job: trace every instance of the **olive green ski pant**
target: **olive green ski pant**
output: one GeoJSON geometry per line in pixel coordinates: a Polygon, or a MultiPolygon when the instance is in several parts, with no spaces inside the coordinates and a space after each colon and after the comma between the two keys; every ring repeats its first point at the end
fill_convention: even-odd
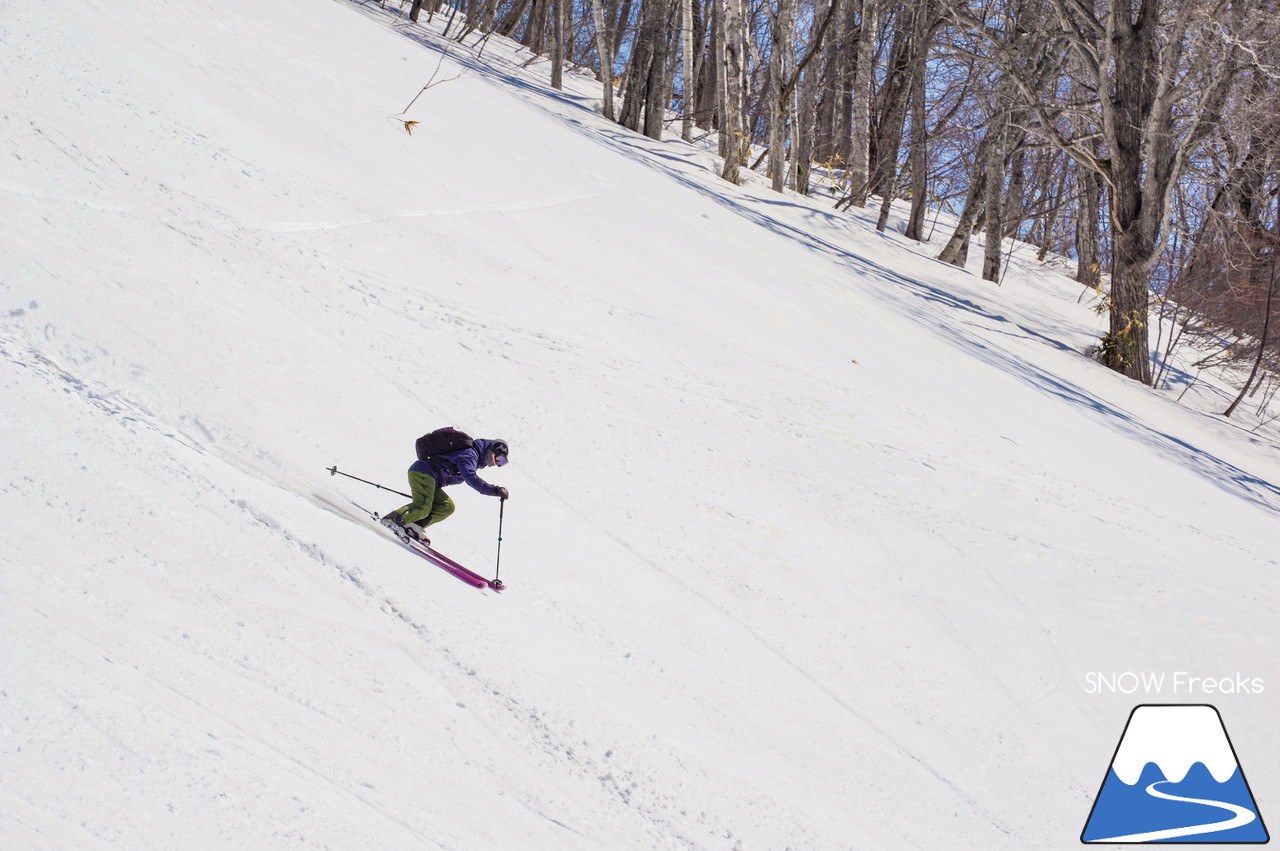
{"type": "Polygon", "coordinates": [[[408,473],[412,502],[396,511],[404,523],[416,523],[424,527],[440,522],[450,516],[455,511],[455,505],[443,489],[438,487],[435,479],[428,474],[412,470],[408,473]]]}

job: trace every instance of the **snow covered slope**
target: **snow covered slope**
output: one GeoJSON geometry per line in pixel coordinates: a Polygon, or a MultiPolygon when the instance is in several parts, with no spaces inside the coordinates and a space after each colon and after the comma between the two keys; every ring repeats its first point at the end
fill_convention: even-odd
{"type": "MultiPolygon", "coordinates": [[[[0,847],[18,849],[1073,848],[1130,708],[1151,698],[1218,705],[1265,816],[1280,787],[1274,692],[1280,454],[1271,435],[1191,411],[1103,370],[1083,355],[1099,324],[1069,280],[1022,259],[998,289],[821,202],[721,183],[707,153],[631,135],[591,111],[598,88],[578,77],[564,94],[544,87],[545,68],[494,42],[480,59],[455,47],[411,112],[413,135],[394,117],[438,70],[440,41],[377,7],[338,0],[0,2],[0,435],[0,847]],[[511,443],[512,465],[486,475],[508,488],[501,595],[473,590],[396,547],[364,515],[403,500],[325,472],[330,465],[402,489],[414,437],[446,423],[511,443]],[[1089,672],[1171,671],[1262,680],[1263,693],[1090,694],[1089,672]]],[[[433,535],[440,549],[476,568],[492,570],[499,504],[461,487],[458,513],[433,535]]]]}

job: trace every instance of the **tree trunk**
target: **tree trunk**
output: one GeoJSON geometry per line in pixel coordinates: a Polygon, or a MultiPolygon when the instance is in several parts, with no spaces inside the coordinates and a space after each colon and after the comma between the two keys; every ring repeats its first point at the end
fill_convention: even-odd
{"type": "Polygon", "coordinates": [[[681,5],[682,39],[681,47],[682,61],[682,120],[681,139],[687,142],[692,139],[698,75],[697,60],[694,50],[693,17],[693,0],[680,0],[681,5]]]}
{"type": "Polygon", "coordinates": [[[624,36],[630,20],[633,0],[622,0],[617,10],[617,14],[611,24],[609,42],[615,53],[614,59],[617,59],[616,52],[620,51],[624,41],[624,36]]]}
{"type": "Polygon", "coordinates": [[[794,0],[778,0],[778,9],[773,19],[770,61],[769,102],[769,173],[774,191],[781,192],[785,189],[786,177],[787,120],[790,112],[787,82],[791,72],[791,45],[794,38],[795,17],[794,0]]]}
{"type": "Polygon", "coordinates": [[[1037,257],[1038,262],[1044,262],[1049,252],[1058,248],[1055,238],[1058,223],[1065,203],[1064,199],[1069,170],[1064,165],[1061,169],[1056,189],[1052,195],[1048,195],[1046,190],[1046,201],[1052,205],[1045,213],[1043,224],[1043,239],[1037,257]]]}
{"type": "Polygon", "coordinates": [[[974,165],[962,210],[952,235],[937,258],[942,262],[964,268],[967,260],[970,237],[979,212],[982,208],[982,200],[985,196],[987,177],[985,165],[988,157],[988,149],[993,141],[989,132],[980,142],[974,156],[974,165]]]}
{"type": "MultiPolygon", "coordinates": [[[[1112,240],[1112,287],[1109,301],[1110,329],[1101,346],[1104,364],[1148,385],[1151,373],[1148,330],[1149,272],[1162,251],[1171,191],[1196,147],[1214,127],[1241,63],[1241,42],[1223,38],[1220,27],[1203,25],[1219,13],[1236,19],[1249,14],[1256,4],[1221,4],[1216,11],[1195,0],[1107,0],[1103,3],[1053,3],[1059,26],[1056,34],[1070,43],[1086,73],[1084,88],[1097,92],[1097,121],[1108,159],[1101,159],[1091,147],[1062,137],[1057,115],[1028,93],[1030,109],[1040,108],[1040,127],[1081,165],[1099,172],[1109,185],[1112,240]]],[[[1235,22],[1228,25],[1233,33],[1244,33],[1248,28],[1235,22]]]]}
{"type": "Polygon", "coordinates": [[[673,19],[677,9],[672,0],[662,0],[662,25],[658,28],[654,59],[651,65],[647,87],[644,133],[647,137],[661,141],[663,134],[667,110],[671,102],[674,83],[675,64],[673,30],[675,23],[673,19]]]}
{"type": "Polygon", "coordinates": [[[856,49],[856,64],[853,83],[852,145],[849,167],[849,196],[841,203],[846,207],[865,207],[871,179],[871,120],[872,88],[874,84],[874,56],[879,27],[879,0],[862,0],[861,24],[856,49]]]}
{"type": "Polygon", "coordinates": [[[1154,246],[1151,240],[1135,225],[1128,231],[1114,231],[1109,331],[1103,342],[1103,363],[1109,367],[1145,384],[1150,384],[1151,380],[1148,316],[1149,304],[1148,264],[1154,259],[1154,246]]]}
{"type": "Polygon", "coordinates": [[[610,44],[604,16],[603,6],[604,0],[591,0],[593,19],[596,37],[596,46],[600,67],[600,77],[603,87],[603,106],[604,116],[611,121],[615,120],[613,89],[613,70],[614,54],[610,44]]]}
{"type": "Polygon", "coordinates": [[[718,70],[715,45],[719,35],[715,21],[714,2],[707,4],[694,0],[694,41],[697,58],[695,65],[696,75],[694,122],[696,127],[706,130],[713,130],[718,124],[718,70]]]}
{"type": "Polygon", "coordinates": [[[892,197],[896,185],[898,160],[910,101],[910,88],[914,78],[915,56],[919,48],[916,42],[922,42],[925,36],[919,29],[926,10],[924,1],[912,4],[908,25],[903,26],[900,21],[894,38],[886,79],[878,97],[879,108],[875,110],[874,130],[871,149],[874,159],[871,165],[869,194],[892,197]]]}
{"type": "Polygon", "coordinates": [[[855,16],[860,10],[859,0],[836,0],[829,11],[833,16],[831,36],[825,40],[820,56],[814,98],[814,160],[823,164],[833,172],[847,168],[851,155],[852,77],[858,28],[855,24],[855,16]]]}
{"type": "Polygon", "coordinates": [[[911,91],[911,136],[908,160],[911,182],[911,207],[905,237],[918,242],[924,242],[923,226],[925,217],[928,186],[928,167],[927,146],[925,73],[926,67],[927,45],[922,45],[915,58],[911,91]]]}
{"type": "Polygon", "coordinates": [[[1280,258],[1280,244],[1273,248],[1270,278],[1264,312],[1262,329],[1258,345],[1258,352],[1253,364],[1249,377],[1238,395],[1223,413],[1224,417],[1230,417],[1241,401],[1245,398],[1253,384],[1264,360],[1266,351],[1269,341],[1269,331],[1277,282],[1277,262],[1280,258]]]}
{"type": "Polygon", "coordinates": [[[665,107],[661,100],[664,89],[668,45],[667,28],[669,9],[668,0],[645,0],[641,8],[641,23],[632,47],[632,55],[624,79],[624,100],[619,123],[631,130],[642,132],[650,138],[661,139],[665,107]]]}
{"type": "Polygon", "coordinates": [[[793,161],[794,181],[795,191],[806,196],[811,190],[812,165],[814,161],[815,110],[814,93],[817,87],[805,85],[797,91],[797,115],[794,135],[796,148],[796,154],[793,161]]]}
{"type": "Polygon", "coordinates": [[[563,89],[563,66],[565,59],[565,0],[551,0],[552,32],[551,59],[551,72],[550,83],[553,88],[559,90],[563,89]]]}
{"type": "Polygon", "coordinates": [[[1101,177],[1097,172],[1077,165],[1077,185],[1079,196],[1077,206],[1075,243],[1077,258],[1076,280],[1084,287],[1096,290],[1101,287],[1101,265],[1099,213],[1103,206],[1103,186],[1101,177]]]}
{"type": "Polygon", "coordinates": [[[720,128],[721,146],[724,162],[721,177],[727,181],[737,184],[740,178],[740,167],[748,149],[745,131],[744,75],[747,50],[744,0],[723,0],[719,5],[723,20],[721,47],[723,54],[720,70],[722,81],[721,124],[720,128]]]}
{"type": "Polygon", "coordinates": [[[512,38],[524,20],[527,11],[532,4],[532,0],[522,0],[512,6],[496,26],[496,32],[501,36],[512,38]]]}
{"type": "Polygon", "coordinates": [[[1136,0],[1141,8],[1131,9],[1135,0],[1114,0],[1111,41],[1114,51],[1115,69],[1109,109],[1104,112],[1105,132],[1111,152],[1113,257],[1109,334],[1104,341],[1104,362],[1111,368],[1149,385],[1150,379],[1148,320],[1149,294],[1147,272],[1157,252],[1157,222],[1163,223],[1164,186],[1157,188],[1146,166],[1156,167],[1144,149],[1144,132],[1155,102],[1157,84],[1156,25],[1151,6],[1159,0],[1136,0]]]}
{"type": "Polygon", "coordinates": [[[989,148],[985,169],[984,206],[985,214],[985,237],[982,278],[996,283],[999,279],[1004,230],[1002,197],[1005,184],[1007,139],[1009,132],[1009,115],[1007,109],[998,106],[997,115],[993,117],[990,132],[993,136],[993,143],[989,148]]]}
{"type": "Polygon", "coordinates": [[[983,271],[982,276],[985,281],[999,282],[1005,223],[1005,206],[1003,202],[1009,155],[1013,133],[1012,120],[1012,82],[1007,75],[1000,85],[995,108],[988,131],[991,142],[988,148],[985,166],[984,206],[985,214],[985,237],[983,271]]]}
{"type": "Polygon", "coordinates": [[[540,55],[544,52],[545,38],[545,29],[549,0],[532,0],[531,8],[521,40],[522,44],[535,54],[540,55]]]}

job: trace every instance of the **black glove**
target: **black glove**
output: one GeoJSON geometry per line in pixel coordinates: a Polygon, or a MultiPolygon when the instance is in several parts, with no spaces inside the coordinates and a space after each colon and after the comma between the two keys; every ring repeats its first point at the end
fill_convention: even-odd
{"type": "Polygon", "coordinates": [[[502,500],[506,500],[509,496],[508,490],[504,487],[497,487],[495,494],[502,500]]]}

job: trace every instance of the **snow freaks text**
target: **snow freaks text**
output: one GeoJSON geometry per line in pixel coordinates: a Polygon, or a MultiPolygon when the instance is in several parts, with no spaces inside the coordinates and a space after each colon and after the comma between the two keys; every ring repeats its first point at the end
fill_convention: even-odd
{"type": "Polygon", "coordinates": [[[1263,693],[1265,686],[1262,678],[1237,673],[1233,676],[1221,677],[1197,676],[1185,671],[1168,672],[1138,671],[1113,672],[1091,671],[1085,675],[1085,693],[1098,694],[1193,696],[1232,694],[1243,694],[1259,695],[1263,693]]]}

